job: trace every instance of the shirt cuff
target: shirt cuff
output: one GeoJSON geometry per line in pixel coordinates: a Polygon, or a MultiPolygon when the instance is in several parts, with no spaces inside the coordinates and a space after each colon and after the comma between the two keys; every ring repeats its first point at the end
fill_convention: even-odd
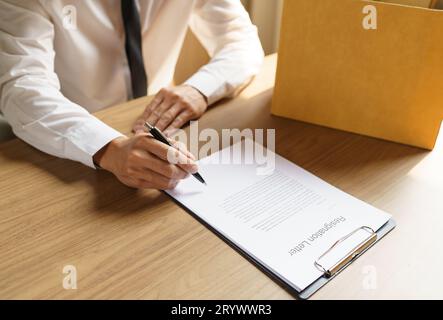
{"type": "Polygon", "coordinates": [[[205,95],[208,100],[208,106],[216,102],[222,98],[227,94],[227,88],[225,88],[225,81],[217,77],[204,69],[200,69],[200,70],[183,83],[195,88],[205,95]]]}
{"type": "Polygon", "coordinates": [[[124,135],[92,116],[89,121],[71,131],[69,134],[69,140],[72,145],[72,148],[67,148],[67,157],[70,158],[76,159],[82,163],[92,168],[97,169],[96,165],[94,164],[93,157],[99,150],[113,140],[124,135]]]}

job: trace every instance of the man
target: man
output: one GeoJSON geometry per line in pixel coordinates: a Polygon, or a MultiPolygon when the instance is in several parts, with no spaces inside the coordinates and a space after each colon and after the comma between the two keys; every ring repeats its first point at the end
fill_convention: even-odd
{"type": "Polygon", "coordinates": [[[110,171],[122,182],[131,187],[166,189],[172,188],[190,173],[196,172],[197,167],[191,154],[185,150],[180,151],[181,164],[170,164],[167,160],[168,148],[142,131],[142,122],[147,121],[168,133],[201,116],[210,104],[230,95],[257,73],[264,55],[255,29],[239,0],[31,0],[0,0],[0,110],[12,127],[15,134],[26,142],[47,153],[81,162],[93,168],[97,166],[110,171]],[[135,98],[159,92],[134,126],[135,136],[126,137],[103,123],[89,113],[135,98]],[[170,87],[174,70],[188,25],[192,29],[212,58],[208,63],[182,85],[170,87]]]}

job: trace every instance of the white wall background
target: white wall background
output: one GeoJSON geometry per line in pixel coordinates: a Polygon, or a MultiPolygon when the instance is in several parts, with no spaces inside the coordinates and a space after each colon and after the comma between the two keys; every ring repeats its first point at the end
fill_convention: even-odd
{"type": "Polygon", "coordinates": [[[243,4],[250,14],[252,21],[258,28],[261,41],[266,54],[277,52],[278,46],[281,17],[283,4],[283,0],[242,0],[243,4]]]}
{"type": "MultiPolygon", "coordinates": [[[[283,0],[241,0],[243,4],[249,13],[254,24],[257,25],[259,34],[265,53],[269,54],[277,52],[279,39],[280,24],[283,4],[283,0]]],[[[189,31],[176,68],[175,79],[176,84],[182,83],[204,64],[208,61],[208,56],[198,41],[189,31]]]]}

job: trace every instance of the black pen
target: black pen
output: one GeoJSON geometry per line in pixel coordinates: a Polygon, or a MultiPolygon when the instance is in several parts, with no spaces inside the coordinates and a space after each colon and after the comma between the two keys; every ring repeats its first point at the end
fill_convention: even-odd
{"type": "MultiPolygon", "coordinates": [[[[172,147],[172,146],[167,137],[158,129],[147,122],[145,122],[145,126],[148,130],[148,131],[156,140],[161,142],[167,145],[172,147]]],[[[197,172],[197,173],[192,174],[197,180],[206,185],[206,183],[202,176],[197,172]]]]}

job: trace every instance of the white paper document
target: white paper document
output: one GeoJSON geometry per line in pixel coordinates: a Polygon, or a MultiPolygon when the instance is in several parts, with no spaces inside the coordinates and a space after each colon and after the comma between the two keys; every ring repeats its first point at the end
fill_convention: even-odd
{"type": "MultiPolygon", "coordinates": [[[[302,291],[324,274],[314,266],[314,262],[340,238],[363,226],[369,227],[376,231],[390,220],[390,215],[371,206],[343,192],[292,163],[268,150],[267,159],[274,157],[273,167],[262,170],[264,166],[250,160],[255,158],[254,150],[245,147],[243,142],[205,158],[199,162],[199,171],[206,181],[207,187],[192,177],[182,182],[173,190],[167,193],[189,210],[198,216],[241,249],[298,291],[302,291]],[[237,160],[226,164],[228,158],[237,160]]],[[[251,143],[257,148],[257,144],[251,143]]]]}

